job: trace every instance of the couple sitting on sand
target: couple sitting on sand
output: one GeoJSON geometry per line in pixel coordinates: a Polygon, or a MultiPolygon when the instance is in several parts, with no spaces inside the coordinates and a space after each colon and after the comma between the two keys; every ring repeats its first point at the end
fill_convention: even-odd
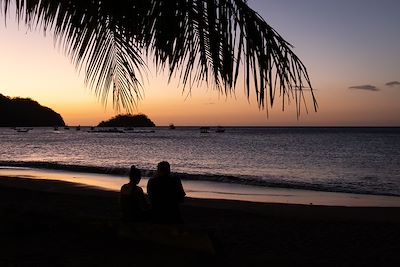
{"type": "Polygon", "coordinates": [[[181,223],[183,222],[180,211],[179,204],[183,202],[185,194],[180,179],[171,175],[170,168],[170,163],[163,161],[157,165],[156,175],[148,180],[147,189],[148,198],[150,201],[150,205],[142,189],[138,184],[141,178],[141,171],[133,165],[130,170],[129,176],[130,182],[122,186],[120,198],[123,220],[129,221],[142,222],[148,221],[156,223],[181,223]]]}

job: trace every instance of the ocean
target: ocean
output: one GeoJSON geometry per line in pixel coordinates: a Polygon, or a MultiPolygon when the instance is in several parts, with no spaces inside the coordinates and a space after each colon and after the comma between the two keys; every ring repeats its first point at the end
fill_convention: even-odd
{"type": "Polygon", "coordinates": [[[290,128],[226,127],[224,133],[218,133],[215,127],[211,127],[208,133],[201,133],[200,127],[178,127],[172,130],[167,127],[156,127],[153,132],[144,128],[137,128],[123,132],[90,132],[90,128],[83,127],[78,131],[74,129],[33,128],[27,132],[21,132],[8,128],[0,128],[0,168],[21,167],[63,170],[110,174],[125,174],[132,163],[142,169],[146,176],[151,176],[158,162],[165,160],[170,162],[172,170],[184,180],[204,180],[241,185],[253,185],[261,187],[300,189],[319,191],[395,196],[400,196],[400,128],[290,128]]]}

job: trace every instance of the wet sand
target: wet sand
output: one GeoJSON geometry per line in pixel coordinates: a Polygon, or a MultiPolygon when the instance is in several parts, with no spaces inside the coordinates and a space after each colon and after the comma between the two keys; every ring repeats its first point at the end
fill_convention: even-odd
{"type": "MultiPolygon", "coordinates": [[[[118,193],[68,182],[6,177],[0,177],[0,266],[213,266],[388,266],[400,266],[400,208],[392,207],[345,207],[306,205],[261,203],[227,200],[219,200],[188,198],[182,207],[185,225],[180,231],[186,232],[193,236],[197,233],[207,237],[213,247],[213,251],[193,249],[189,244],[173,242],[161,242],[148,238],[136,238],[128,234],[121,234],[122,225],[119,218],[118,193]]],[[[160,232],[158,226],[145,226],[141,228],[154,233],[160,232]]]]}
{"type": "MultiPolygon", "coordinates": [[[[251,202],[297,204],[335,206],[372,207],[400,207],[400,197],[344,193],[315,191],[283,188],[274,188],[268,187],[206,181],[196,180],[182,180],[187,196],[194,198],[211,199],[220,199],[237,200],[251,202]]],[[[0,176],[4,176],[24,178],[54,180],[78,183],[113,191],[119,191],[122,185],[127,182],[128,178],[126,176],[79,172],[32,168],[16,168],[0,166],[0,176]]],[[[144,176],[139,185],[146,191],[146,187],[148,179],[144,176]]]]}

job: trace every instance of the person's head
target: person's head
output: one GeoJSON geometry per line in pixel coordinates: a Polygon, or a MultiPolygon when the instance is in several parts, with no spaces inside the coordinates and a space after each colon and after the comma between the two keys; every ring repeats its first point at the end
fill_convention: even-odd
{"type": "Polygon", "coordinates": [[[130,182],[135,183],[133,184],[138,184],[141,178],[141,173],[140,169],[137,169],[133,164],[130,169],[129,176],[130,182]]]}
{"type": "Polygon", "coordinates": [[[157,169],[157,174],[160,176],[166,176],[170,175],[170,165],[167,161],[163,161],[159,163],[158,162],[157,169]]]}

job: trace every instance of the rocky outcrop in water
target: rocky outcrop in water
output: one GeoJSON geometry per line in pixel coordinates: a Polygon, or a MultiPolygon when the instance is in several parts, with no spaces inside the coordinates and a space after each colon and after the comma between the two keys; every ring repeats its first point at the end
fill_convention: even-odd
{"type": "Polygon", "coordinates": [[[126,114],[128,115],[118,115],[114,117],[109,120],[100,122],[98,126],[99,127],[155,127],[155,124],[144,114],[132,115],[126,114]]]}

